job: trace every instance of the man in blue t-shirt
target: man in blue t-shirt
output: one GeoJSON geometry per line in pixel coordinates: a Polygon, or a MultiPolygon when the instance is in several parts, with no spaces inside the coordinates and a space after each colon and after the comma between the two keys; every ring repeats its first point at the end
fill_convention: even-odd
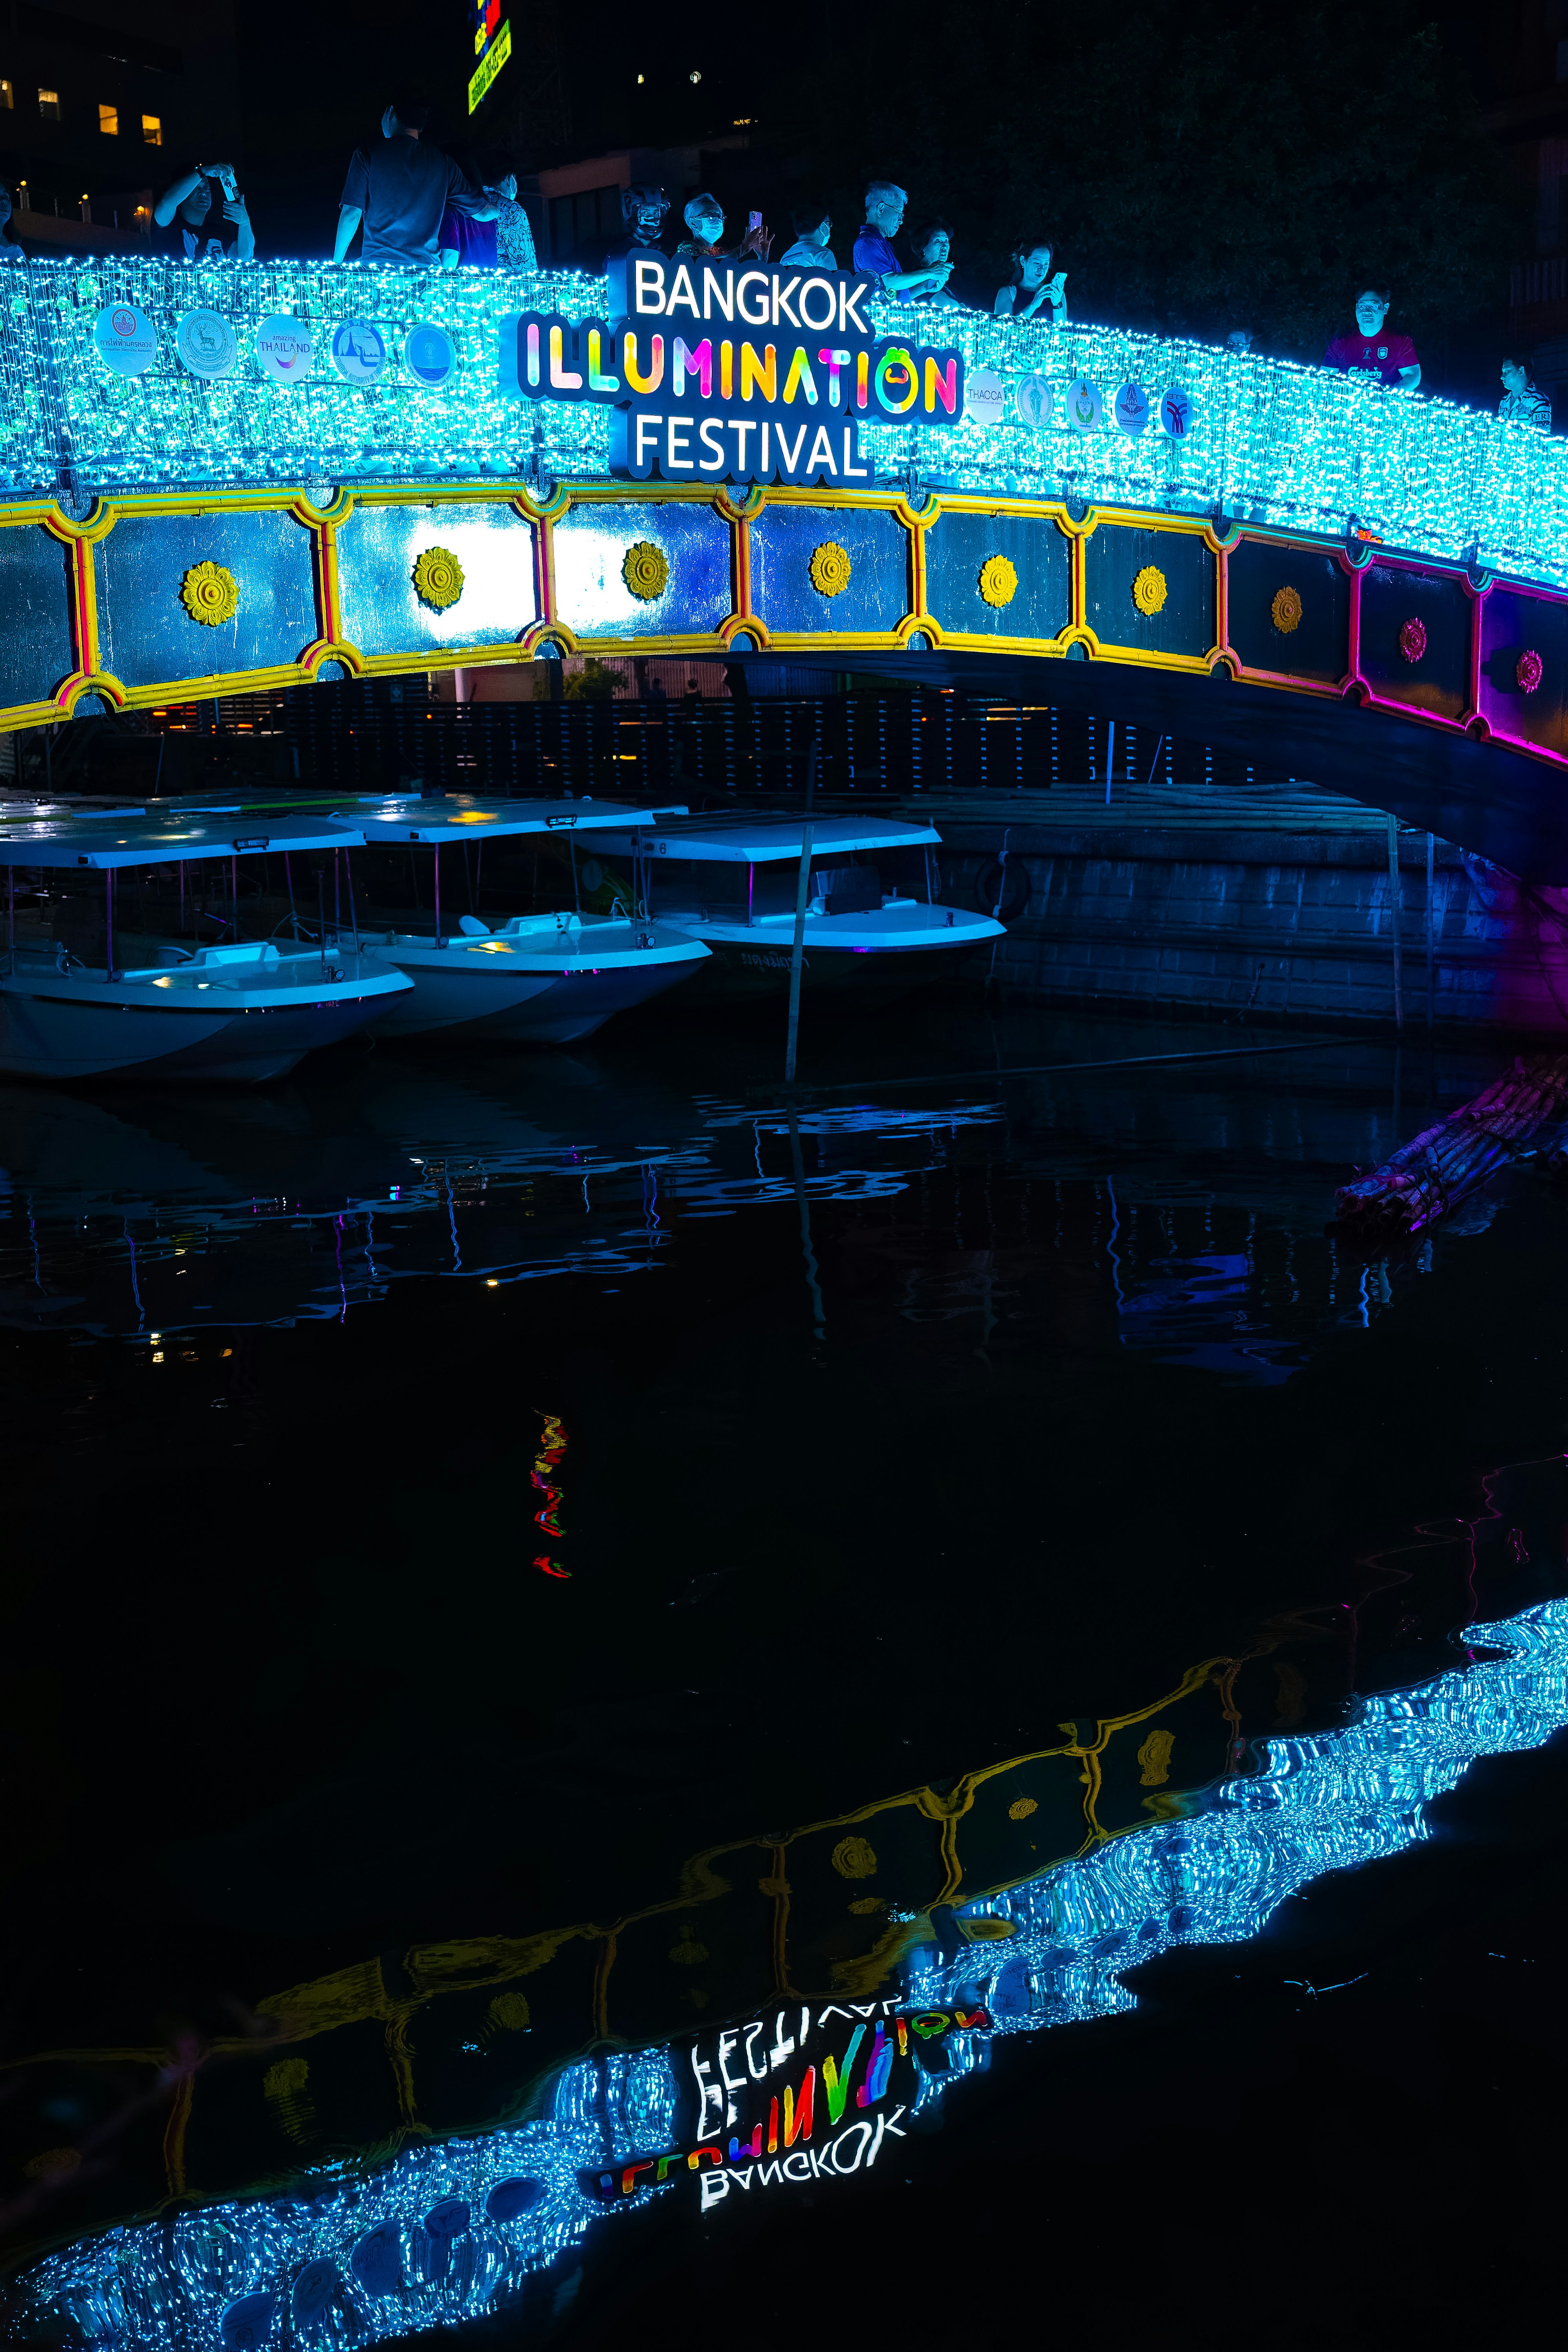
{"type": "Polygon", "coordinates": [[[865,203],[866,221],[856,238],[853,250],[853,266],[859,274],[879,279],[880,292],[891,296],[923,290],[941,291],[951,273],[951,262],[910,272],[902,268],[890,240],[902,224],[907,200],[906,192],[895,184],[876,182],[868,186],[865,203]]]}

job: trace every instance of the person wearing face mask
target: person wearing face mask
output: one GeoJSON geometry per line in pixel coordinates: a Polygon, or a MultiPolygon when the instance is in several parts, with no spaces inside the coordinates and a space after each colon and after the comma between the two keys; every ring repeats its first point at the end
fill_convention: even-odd
{"type": "Polygon", "coordinates": [[[1326,348],[1323,363],[1342,373],[1375,375],[1384,385],[1415,391],[1421,380],[1421,368],[1413,341],[1408,335],[1388,333],[1384,328],[1391,299],[1387,293],[1368,289],[1360,295],[1355,305],[1356,332],[1334,336],[1326,348]]]}
{"type": "Polygon", "coordinates": [[[1501,362],[1500,377],[1504,390],[1498,410],[1500,419],[1525,424],[1544,433],[1551,433],[1552,402],[1533,383],[1524,363],[1513,358],[1506,358],[1501,362]]]}
{"type": "Polygon", "coordinates": [[[792,224],[795,232],[795,241],[781,257],[781,267],[837,269],[837,265],[829,243],[832,232],[830,217],[824,207],[814,204],[795,207],[792,215],[792,224]]]}
{"type": "Polygon", "coordinates": [[[1012,268],[1010,280],[997,290],[993,306],[994,316],[1026,320],[1045,311],[1047,324],[1053,327],[1066,324],[1065,272],[1051,274],[1052,247],[1042,239],[1024,239],[1015,247],[1010,257],[1012,268]]]}
{"type": "Polygon", "coordinates": [[[759,224],[750,227],[738,244],[730,247],[724,245],[725,214],[713,194],[704,192],[689,200],[683,211],[689,236],[676,247],[676,258],[707,260],[751,256],[765,261],[771,250],[772,234],[759,224]]]}
{"type": "Polygon", "coordinates": [[[855,239],[852,265],[860,275],[879,279],[880,292],[888,296],[942,291],[951,271],[951,263],[904,271],[890,240],[901,226],[907,204],[907,193],[895,184],[874,182],[866,188],[865,223],[855,239]]]}
{"type": "Polygon", "coordinates": [[[255,237],[244,197],[238,193],[234,165],[224,162],[196,165],[165,190],[155,202],[153,215],[162,248],[173,257],[189,259],[220,257],[251,260],[255,254],[255,237]]]}

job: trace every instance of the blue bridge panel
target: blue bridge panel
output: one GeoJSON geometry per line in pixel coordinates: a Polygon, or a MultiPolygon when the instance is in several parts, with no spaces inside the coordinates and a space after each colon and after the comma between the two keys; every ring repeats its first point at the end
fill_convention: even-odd
{"type": "Polygon", "coordinates": [[[707,504],[587,502],[573,509],[552,527],[556,616],[577,635],[638,637],[713,633],[732,610],[729,534],[707,504]],[[668,566],[664,592],[650,599],[634,594],[625,576],[628,551],[644,541],[658,550],[668,566]]]}
{"type": "Polygon", "coordinates": [[[342,625],[345,639],[368,657],[395,656],[423,646],[435,655],[449,647],[501,645],[515,639],[538,618],[534,528],[508,505],[358,505],[337,532],[342,625]],[[414,576],[420,556],[435,549],[455,557],[463,577],[455,602],[439,606],[419,594],[414,576]]]}
{"type": "Polygon", "coordinates": [[[289,665],[319,634],[313,587],[311,535],[285,511],[124,515],[92,550],[99,609],[100,667],[129,687],[289,665]],[[181,596],[186,571],[208,561],[231,572],[240,593],[233,618],[213,626],[192,618],[181,596]]]}
{"type": "Polygon", "coordinates": [[[770,503],[750,528],[752,606],[773,635],[877,634],[890,631],[910,609],[909,534],[888,509],[856,509],[770,503]],[[814,583],[812,566],[818,549],[839,547],[849,559],[847,583],[828,594],[814,583]]]}
{"type": "Polygon", "coordinates": [[[1351,572],[1345,557],[1280,541],[1243,540],[1231,552],[1227,564],[1229,641],[1245,669],[1292,677],[1324,685],[1338,684],[1350,671],[1351,572]]]}
{"type": "Polygon", "coordinates": [[[1481,652],[1480,711],[1494,733],[1563,753],[1568,752],[1568,602],[1526,595],[1498,587],[1485,600],[1481,652]],[[1540,680],[1532,689],[1527,682],[1533,675],[1540,680]],[[1535,656],[1539,671],[1528,660],[1531,654],[1535,656]]]}
{"type": "Polygon", "coordinates": [[[0,704],[25,705],[40,700],[71,671],[74,658],[70,628],[70,566],[67,550],[56,538],[37,526],[0,530],[0,607],[5,613],[5,627],[0,632],[0,704]]]}
{"type": "Polygon", "coordinates": [[[1016,514],[944,513],[925,533],[927,605],[945,633],[1050,641],[1071,623],[1071,542],[1059,531],[1016,514]],[[1016,590],[1005,604],[992,605],[982,593],[980,582],[983,567],[998,555],[1012,564],[1017,578],[1016,590]]]}
{"type": "Polygon", "coordinates": [[[1214,554],[1200,533],[1134,528],[1090,534],[1085,548],[1086,622],[1102,644],[1141,652],[1201,660],[1216,642],[1214,554]],[[1147,574],[1159,575],[1149,583],[1152,610],[1142,609],[1135,593],[1136,584],[1147,574]]]}

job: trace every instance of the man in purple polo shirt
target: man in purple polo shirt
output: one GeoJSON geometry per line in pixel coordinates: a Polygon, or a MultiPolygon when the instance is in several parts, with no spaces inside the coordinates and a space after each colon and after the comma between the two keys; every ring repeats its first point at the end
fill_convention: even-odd
{"type": "Polygon", "coordinates": [[[1370,373],[1377,375],[1384,385],[1414,391],[1421,383],[1421,368],[1413,341],[1408,335],[1390,334],[1384,331],[1390,302],[1387,294],[1370,289],[1361,294],[1354,308],[1358,332],[1335,336],[1325,350],[1324,364],[1344,373],[1370,373]]]}
{"type": "Polygon", "coordinates": [[[893,183],[873,183],[867,188],[865,203],[866,222],[854,240],[853,265],[858,273],[879,280],[881,293],[894,297],[929,289],[934,292],[942,290],[952,269],[951,261],[914,271],[903,270],[890,241],[902,224],[907,200],[906,192],[893,183]]]}

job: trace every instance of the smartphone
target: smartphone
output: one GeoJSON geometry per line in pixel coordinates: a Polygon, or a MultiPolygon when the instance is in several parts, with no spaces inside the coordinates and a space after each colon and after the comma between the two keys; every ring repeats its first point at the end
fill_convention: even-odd
{"type": "Polygon", "coordinates": [[[759,210],[752,210],[749,215],[748,227],[750,231],[755,231],[763,226],[763,215],[759,210]]]}

